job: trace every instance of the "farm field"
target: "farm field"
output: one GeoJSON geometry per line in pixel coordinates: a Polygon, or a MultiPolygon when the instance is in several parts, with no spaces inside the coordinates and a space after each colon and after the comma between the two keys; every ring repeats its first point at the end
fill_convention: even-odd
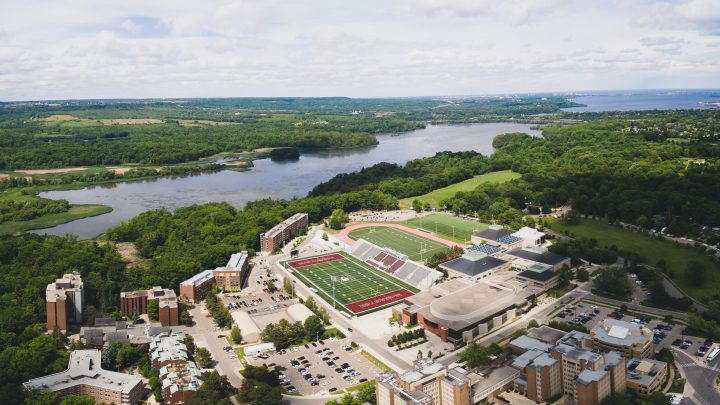
{"type": "Polygon", "coordinates": [[[282,264],[289,269],[307,286],[316,290],[323,299],[351,315],[359,315],[369,313],[384,308],[415,294],[418,290],[368,265],[346,253],[341,252],[288,261],[282,264]]]}
{"type": "Polygon", "coordinates": [[[520,174],[509,170],[492,172],[477,176],[449,186],[435,190],[420,196],[406,198],[399,200],[400,208],[411,208],[413,200],[417,199],[423,202],[428,202],[434,208],[442,208],[439,203],[443,200],[454,196],[457,192],[474,190],[479,185],[485,183],[503,183],[520,177],[520,174]]]}
{"type": "Polygon", "coordinates": [[[623,250],[634,252],[645,257],[648,265],[654,266],[659,260],[663,259],[667,262],[668,274],[672,275],[671,279],[686,293],[696,299],[713,296],[720,288],[720,265],[712,262],[708,256],[688,247],[680,246],[670,241],[652,238],[646,235],[619,228],[604,222],[587,219],[580,219],[579,225],[567,225],[555,219],[548,219],[547,223],[553,231],[564,233],[568,230],[573,238],[595,238],[600,246],[610,246],[614,245],[623,250]],[[708,269],[711,275],[705,285],[698,287],[688,285],[685,281],[685,273],[687,269],[687,263],[692,260],[696,260],[708,269]]]}
{"type": "Polygon", "coordinates": [[[362,238],[381,247],[386,247],[406,255],[412,260],[422,260],[436,253],[446,250],[447,246],[441,243],[409,233],[399,229],[389,227],[377,226],[357,229],[350,232],[348,236],[355,240],[362,238]]]}
{"type": "Polygon", "coordinates": [[[489,225],[481,222],[477,222],[449,215],[441,214],[433,214],[422,217],[411,219],[402,223],[408,226],[419,229],[425,229],[449,240],[464,243],[470,243],[471,235],[475,232],[479,232],[485,230],[489,225]]]}

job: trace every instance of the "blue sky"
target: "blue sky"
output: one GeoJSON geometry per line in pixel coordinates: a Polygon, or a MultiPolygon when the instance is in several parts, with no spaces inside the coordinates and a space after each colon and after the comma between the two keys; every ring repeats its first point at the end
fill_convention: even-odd
{"type": "Polygon", "coordinates": [[[95,98],[278,96],[351,96],[358,97],[491,94],[529,92],[659,88],[720,88],[720,0],[641,1],[605,1],[517,0],[508,3],[494,0],[295,1],[265,0],[260,1],[108,0],[0,1],[0,100],[95,98]]]}

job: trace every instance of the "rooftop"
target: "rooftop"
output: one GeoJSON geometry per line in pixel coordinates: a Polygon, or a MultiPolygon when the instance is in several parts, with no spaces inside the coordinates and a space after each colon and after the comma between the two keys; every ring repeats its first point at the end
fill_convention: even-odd
{"type": "Polygon", "coordinates": [[[161,362],[172,360],[187,360],[188,358],[187,348],[184,342],[185,336],[184,332],[176,332],[174,333],[161,333],[154,337],[149,346],[149,351],[153,361],[157,360],[161,362]]]}
{"type": "Polygon", "coordinates": [[[527,336],[538,340],[545,343],[552,345],[556,344],[564,336],[566,336],[566,332],[550,327],[546,325],[543,325],[538,327],[529,329],[527,333],[527,336]]]}
{"type": "Polygon", "coordinates": [[[300,221],[303,217],[307,217],[308,214],[304,213],[297,213],[292,216],[281,222],[273,227],[264,234],[265,236],[270,238],[275,236],[279,233],[283,232],[288,226],[290,226],[296,222],[300,221]]]}
{"type": "Polygon", "coordinates": [[[214,278],[212,270],[205,270],[201,272],[182,282],[181,285],[189,285],[196,286],[201,285],[210,280],[214,278]]]}
{"type": "Polygon", "coordinates": [[[657,377],[663,368],[667,367],[667,363],[661,361],[650,359],[644,359],[632,358],[627,365],[627,370],[628,382],[641,385],[650,385],[657,377]]]}
{"type": "Polygon", "coordinates": [[[595,362],[599,361],[602,357],[600,354],[594,353],[588,350],[589,349],[579,348],[565,344],[566,343],[562,343],[555,346],[554,350],[562,354],[567,357],[577,360],[583,360],[591,362],[595,362]]]}
{"type": "MultiPolygon", "coordinates": [[[[511,236],[514,232],[513,230],[506,229],[501,226],[497,225],[490,225],[488,228],[480,232],[475,233],[474,235],[483,239],[494,241],[501,243],[513,243],[511,242],[502,242],[501,239],[511,236]]],[[[515,238],[514,237],[515,241],[519,241],[519,238],[515,238]]]]}
{"type": "Polygon", "coordinates": [[[248,251],[243,251],[232,254],[226,266],[224,267],[231,268],[242,268],[247,260],[248,258],[248,251]]]}
{"type": "Polygon", "coordinates": [[[398,378],[407,383],[412,383],[420,380],[428,376],[436,374],[441,371],[445,370],[445,368],[442,364],[430,361],[423,361],[414,369],[406,372],[399,375],[398,378]]]}
{"type": "Polygon", "coordinates": [[[550,344],[548,344],[533,338],[525,335],[522,335],[510,341],[510,344],[524,350],[537,350],[546,352],[553,346],[550,344]]]}
{"type": "Polygon", "coordinates": [[[649,329],[641,325],[629,322],[622,321],[610,318],[606,318],[591,330],[591,335],[593,338],[609,344],[620,346],[630,346],[636,344],[644,344],[653,338],[653,334],[649,329]]]}
{"type": "Polygon", "coordinates": [[[524,239],[540,239],[545,236],[545,233],[541,232],[536,229],[528,227],[522,227],[516,232],[512,234],[513,236],[524,239]]]}
{"type": "Polygon", "coordinates": [[[585,385],[585,384],[589,384],[596,381],[600,381],[608,373],[603,369],[597,370],[597,371],[585,369],[577,376],[577,383],[585,385]]]}
{"type": "Polygon", "coordinates": [[[545,352],[538,350],[533,349],[528,351],[517,357],[513,360],[512,365],[514,367],[521,370],[528,366],[532,361],[541,356],[546,353],[545,352]]]}
{"type": "Polygon", "coordinates": [[[530,247],[526,247],[522,248],[515,248],[505,253],[513,256],[552,266],[556,265],[567,259],[567,258],[558,254],[551,252],[544,248],[530,247]]]}
{"type": "Polygon", "coordinates": [[[53,391],[57,391],[67,389],[79,385],[88,385],[110,390],[120,391],[124,393],[128,393],[136,386],[143,383],[139,378],[131,375],[101,369],[101,352],[98,350],[75,350],[70,353],[68,367],[66,371],[30,380],[23,384],[25,388],[46,389],[53,391]]]}
{"type": "Polygon", "coordinates": [[[487,244],[481,244],[479,245],[475,245],[467,248],[468,251],[474,251],[484,253],[488,255],[491,255],[501,251],[503,249],[502,248],[495,246],[487,244]]]}
{"type": "Polygon", "coordinates": [[[46,301],[54,302],[58,299],[65,300],[67,291],[80,291],[83,287],[83,283],[80,274],[76,272],[66,274],[61,278],[56,279],[56,281],[47,285],[46,290],[46,301]]]}
{"type": "Polygon", "coordinates": [[[531,270],[526,270],[521,272],[516,276],[523,278],[533,280],[539,282],[545,283],[555,278],[559,278],[559,273],[552,270],[546,270],[542,272],[538,272],[531,270]]]}
{"type": "Polygon", "coordinates": [[[480,252],[469,252],[461,257],[460,257],[441,264],[441,267],[449,270],[454,271],[473,277],[505,265],[508,262],[480,252]]]}

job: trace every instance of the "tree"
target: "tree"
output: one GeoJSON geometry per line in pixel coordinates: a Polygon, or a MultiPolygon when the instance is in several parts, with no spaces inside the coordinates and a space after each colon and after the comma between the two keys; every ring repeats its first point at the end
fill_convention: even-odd
{"type": "Polygon", "coordinates": [[[58,326],[57,325],[53,328],[52,335],[53,341],[55,342],[55,346],[59,349],[64,349],[68,343],[68,339],[66,335],[62,333],[62,332],[58,326]]]}
{"type": "Polygon", "coordinates": [[[528,325],[528,329],[535,328],[539,327],[539,323],[534,319],[533,319],[529,321],[528,325]]]}
{"type": "Polygon", "coordinates": [[[292,280],[291,280],[287,277],[285,277],[283,281],[283,288],[286,293],[289,294],[294,297],[294,290],[292,280]]]}
{"type": "Polygon", "coordinates": [[[572,270],[567,265],[563,265],[560,271],[560,277],[559,286],[562,288],[567,287],[572,279],[573,275],[572,270]]]}
{"type": "Polygon", "coordinates": [[[191,405],[230,405],[233,403],[227,398],[231,395],[235,394],[237,391],[228,381],[227,376],[221,375],[216,371],[209,372],[203,372],[200,378],[203,383],[198,389],[192,399],[188,404],[191,405]]]}
{"type": "Polygon", "coordinates": [[[212,366],[213,362],[212,357],[210,353],[205,347],[200,347],[195,350],[195,360],[198,366],[202,368],[208,368],[212,366]]]}
{"type": "Polygon", "coordinates": [[[155,299],[152,299],[147,301],[147,314],[150,321],[158,321],[159,317],[159,300],[155,299]]]}
{"type": "Polygon", "coordinates": [[[418,199],[414,199],[412,202],[412,207],[415,212],[418,213],[422,212],[423,208],[423,202],[418,199]]]}
{"type": "Polygon", "coordinates": [[[585,269],[581,268],[576,271],[576,279],[581,282],[585,282],[589,281],[589,272],[585,269]]]}
{"type": "Polygon", "coordinates": [[[192,356],[195,352],[196,350],[196,346],[194,340],[195,339],[189,334],[185,336],[183,343],[186,345],[188,353],[192,356]]]}
{"type": "Polygon", "coordinates": [[[481,346],[474,341],[469,343],[464,351],[459,354],[459,356],[463,361],[467,362],[468,367],[473,368],[487,364],[491,361],[491,357],[499,354],[503,351],[495,342],[489,346],[481,346]]]}
{"type": "Polygon", "coordinates": [[[328,241],[329,239],[329,238],[326,232],[323,232],[322,238],[324,241],[328,241]]]}
{"type": "Polygon", "coordinates": [[[322,331],[323,327],[323,322],[319,317],[315,315],[311,315],[305,320],[304,324],[305,336],[307,340],[317,340],[322,331]]]}
{"type": "Polygon", "coordinates": [[[267,289],[272,292],[273,292],[277,289],[275,285],[272,281],[268,281],[266,285],[267,289]]]}
{"type": "Polygon", "coordinates": [[[230,335],[232,343],[237,344],[241,344],[242,342],[242,336],[241,331],[237,325],[234,325],[233,327],[230,335]]]}
{"type": "Polygon", "coordinates": [[[337,230],[342,229],[344,225],[348,220],[349,218],[345,211],[341,209],[335,209],[332,213],[329,220],[329,225],[331,229],[337,230]]]}
{"type": "Polygon", "coordinates": [[[672,352],[672,351],[667,348],[662,348],[658,353],[656,357],[657,360],[663,361],[671,365],[674,361],[674,356],[672,352]]]}

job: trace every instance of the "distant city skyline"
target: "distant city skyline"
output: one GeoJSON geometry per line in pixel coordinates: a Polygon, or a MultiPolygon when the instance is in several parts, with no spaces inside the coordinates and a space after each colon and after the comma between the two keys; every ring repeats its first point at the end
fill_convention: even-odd
{"type": "Polygon", "coordinates": [[[543,0],[496,2],[485,0],[429,0],[384,2],[374,0],[344,4],[327,0],[296,2],[275,0],[253,1],[138,1],[31,1],[4,4],[0,24],[0,101],[60,99],[316,96],[393,97],[553,93],[658,89],[720,88],[720,2],[709,0],[608,2],[543,0]]]}

